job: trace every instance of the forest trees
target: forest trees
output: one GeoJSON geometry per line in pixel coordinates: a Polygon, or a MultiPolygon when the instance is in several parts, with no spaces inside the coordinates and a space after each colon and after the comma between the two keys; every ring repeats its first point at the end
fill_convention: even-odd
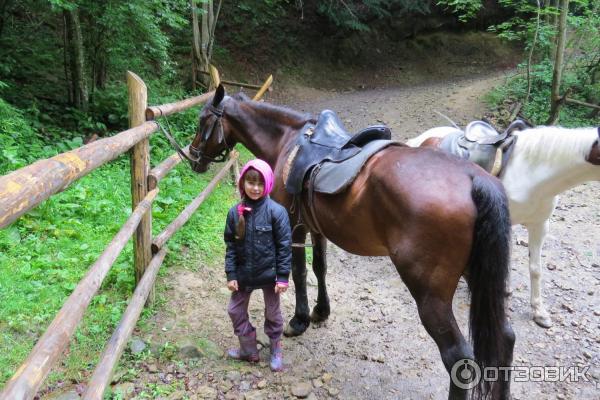
{"type": "Polygon", "coordinates": [[[358,30],[367,30],[370,22],[380,18],[411,13],[417,13],[423,15],[430,13],[432,5],[436,2],[432,0],[419,1],[411,0],[348,0],[346,1],[319,1],[317,7],[318,11],[324,15],[340,28],[358,30]]]}
{"type": "MultiPolygon", "coordinates": [[[[518,1],[514,0],[317,0],[313,2],[289,0],[241,0],[233,2],[218,0],[0,0],[0,96],[9,103],[25,110],[44,127],[50,124],[75,130],[119,129],[125,127],[123,81],[126,70],[132,70],[149,80],[155,80],[166,93],[176,86],[195,89],[195,81],[202,81],[214,55],[240,65],[245,61],[257,64],[294,64],[294,60],[304,52],[311,51],[336,62],[354,61],[369,41],[361,39],[383,37],[393,42],[415,37],[421,25],[424,29],[455,28],[457,19],[449,15],[453,12],[466,19],[495,9],[501,4],[512,18],[498,22],[494,29],[501,36],[524,43],[532,52],[531,80],[532,99],[525,99],[526,87],[519,87],[511,96],[518,99],[534,122],[546,122],[550,113],[550,100],[559,98],[570,107],[561,107],[560,112],[591,111],[575,102],[597,105],[600,98],[600,0],[571,0],[566,17],[566,39],[561,78],[555,94],[550,94],[560,10],[559,0],[518,1]],[[540,15],[539,29],[536,23],[538,11],[540,15]]],[[[479,19],[472,27],[483,28],[479,19]]]]}
{"type": "Polygon", "coordinates": [[[522,2],[510,0],[501,0],[502,5],[514,9],[514,17],[507,21],[492,28],[502,37],[524,43],[531,56],[531,61],[524,64],[528,72],[527,77],[514,85],[512,93],[507,93],[519,103],[523,103],[524,114],[535,124],[554,124],[560,122],[559,112],[568,113],[571,121],[584,124],[587,119],[598,115],[600,99],[600,0],[542,0],[522,2]],[[529,98],[530,87],[533,95],[529,98]],[[570,107],[560,107],[569,103],[570,107]]]}
{"type": "MultiPolygon", "coordinates": [[[[70,116],[83,124],[99,118],[107,107],[114,108],[123,96],[110,89],[116,83],[122,84],[126,70],[130,69],[142,74],[172,78],[176,72],[172,59],[173,39],[187,42],[188,50],[190,45],[188,2],[184,0],[108,0],[100,2],[92,0],[48,0],[44,1],[26,0],[18,1],[0,0],[0,80],[8,85],[2,92],[2,97],[19,107],[28,108],[42,106],[46,112],[50,112],[60,125],[69,122],[61,119],[70,116]]],[[[115,111],[106,114],[115,116],[107,123],[117,123],[115,111]]]]}
{"type": "Polygon", "coordinates": [[[215,35],[215,30],[221,8],[222,0],[219,0],[215,9],[213,0],[190,0],[190,5],[192,17],[193,44],[192,49],[192,72],[192,86],[194,89],[198,79],[205,87],[209,87],[210,78],[208,74],[212,58],[215,35]]]}

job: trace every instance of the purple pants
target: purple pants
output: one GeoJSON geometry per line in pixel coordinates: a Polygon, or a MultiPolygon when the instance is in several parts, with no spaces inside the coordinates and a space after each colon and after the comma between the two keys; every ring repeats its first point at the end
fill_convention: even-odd
{"type": "MultiPolygon", "coordinates": [[[[235,336],[247,336],[256,330],[249,321],[248,308],[251,293],[242,289],[232,293],[228,308],[228,313],[232,321],[234,329],[235,336]]],[[[270,339],[275,340],[279,339],[283,332],[283,319],[280,307],[280,295],[275,293],[274,287],[267,287],[262,289],[264,298],[265,308],[265,315],[264,329],[265,333],[270,339]]]]}

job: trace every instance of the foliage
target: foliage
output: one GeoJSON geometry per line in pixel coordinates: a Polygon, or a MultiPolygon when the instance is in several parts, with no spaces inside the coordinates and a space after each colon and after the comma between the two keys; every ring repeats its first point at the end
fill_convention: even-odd
{"type": "Polygon", "coordinates": [[[431,1],[397,0],[357,0],[339,1],[323,0],[318,2],[317,8],[318,12],[330,20],[337,27],[347,30],[368,31],[370,22],[407,13],[413,13],[426,14],[430,12],[431,1]]]}
{"type": "Polygon", "coordinates": [[[233,20],[243,18],[246,24],[252,29],[262,28],[266,26],[269,26],[286,14],[286,7],[290,4],[290,0],[265,0],[259,1],[247,0],[237,1],[235,6],[238,12],[240,12],[232,16],[233,20]]]}
{"type": "Polygon", "coordinates": [[[0,148],[0,176],[11,170],[17,169],[28,164],[38,154],[43,153],[43,143],[37,136],[35,132],[27,122],[20,111],[0,99],[0,142],[2,145],[0,148]],[[24,142],[29,144],[23,147],[24,142]]]}
{"type": "MultiPolygon", "coordinates": [[[[550,107],[548,100],[550,96],[550,87],[552,80],[553,64],[547,60],[533,67],[531,77],[532,85],[530,101],[523,105],[521,112],[532,124],[543,125],[547,120],[550,107]]],[[[521,100],[527,89],[526,75],[520,74],[510,79],[507,83],[496,89],[487,96],[487,102],[498,108],[511,108],[521,100]]],[[[591,117],[589,108],[568,105],[561,110],[561,125],[567,127],[595,126],[600,125],[600,116],[591,117]]],[[[571,70],[566,70],[563,79],[566,87],[582,87],[581,77],[571,70]]],[[[594,90],[596,95],[600,94],[600,87],[596,86],[594,90]]],[[[522,64],[519,68],[525,68],[522,64]]]]}
{"type": "Polygon", "coordinates": [[[481,0],[437,0],[436,3],[441,6],[445,7],[449,9],[454,13],[459,15],[459,21],[465,22],[475,17],[476,13],[481,9],[482,5],[481,0]]]}
{"type": "Polygon", "coordinates": [[[223,2],[216,34],[215,55],[225,50],[223,46],[236,50],[251,51],[255,53],[265,52],[269,55],[273,55],[273,49],[267,43],[276,43],[278,47],[295,47],[294,37],[290,33],[290,13],[294,8],[292,0],[242,0],[234,2],[223,2]],[[260,52],[252,51],[256,46],[260,46],[260,52]]]}
{"type": "Polygon", "coordinates": [[[3,91],[3,97],[12,104],[25,109],[36,103],[41,115],[48,116],[45,125],[51,124],[79,132],[84,136],[93,133],[104,133],[107,127],[114,128],[122,118],[110,113],[115,100],[115,93],[122,93],[122,84],[127,70],[133,70],[141,76],[153,76],[168,81],[177,81],[177,64],[173,60],[173,37],[178,37],[188,30],[188,2],[183,0],[140,0],[134,1],[112,0],[101,2],[86,0],[69,1],[57,0],[38,2],[31,0],[8,2],[2,18],[4,22],[0,38],[0,75],[7,86],[3,91]],[[79,12],[82,28],[87,69],[86,74],[92,102],[90,114],[83,114],[70,107],[63,45],[63,9],[75,9],[79,12]],[[22,46],[23,38],[27,38],[28,46],[22,46]]]}
{"type": "MultiPolygon", "coordinates": [[[[560,11],[548,1],[531,2],[523,2],[511,0],[500,0],[501,5],[513,11],[513,18],[489,28],[502,38],[523,43],[528,51],[533,52],[532,64],[523,63],[520,67],[521,75],[509,83],[501,92],[508,96],[512,102],[523,102],[528,92],[526,72],[530,71],[531,99],[524,105],[522,113],[534,123],[546,122],[550,108],[549,101],[553,70],[556,30],[555,21],[560,11]]],[[[600,103],[600,3],[596,0],[579,0],[571,2],[567,21],[569,38],[566,47],[566,60],[562,67],[564,75],[561,84],[560,94],[564,95],[568,90],[570,98],[594,104],[600,103]]],[[[575,124],[589,125],[592,118],[589,109],[568,104],[561,109],[561,123],[565,125],[575,124]]],[[[446,0],[437,2],[453,5],[463,20],[474,15],[466,11],[470,6],[473,10],[481,0],[446,0]]]]}
{"type": "MultiPolygon", "coordinates": [[[[583,101],[597,104],[600,99],[600,93],[596,74],[599,69],[600,51],[600,40],[599,36],[600,22],[598,2],[582,0],[572,3],[568,16],[569,38],[566,48],[567,55],[563,67],[563,76],[560,92],[562,96],[569,92],[569,97],[583,101]]],[[[539,123],[545,122],[549,113],[549,107],[550,89],[552,83],[554,40],[556,33],[552,18],[558,14],[558,9],[547,6],[539,8],[540,20],[537,41],[533,41],[536,25],[531,19],[525,17],[537,11],[535,7],[522,3],[514,3],[504,0],[506,4],[514,7],[518,16],[497,29],[501,36],[511,39],[518,38],[526,43],[527,47],[534,52],[534,62],[529,66],[533,97],[530,104],[525,105],[524,113],[539,123]]],[[[585,125],[589,124],[590,110],[579,106],[565,105],[561,111],[561,123],[565,125],[574,124],[585,125]]],[[[513,98],[522,100],[527,89],[513,98]]]]}

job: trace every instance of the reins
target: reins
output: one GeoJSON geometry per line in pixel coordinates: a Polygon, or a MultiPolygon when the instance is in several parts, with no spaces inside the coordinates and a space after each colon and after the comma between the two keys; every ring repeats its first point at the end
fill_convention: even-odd
{"type": "Polygon", "coordinates": [[[202,139],[203,143],[209,140],[217,125],[219,132],[219,144],[221,141],[225,144],[225,148],[217,156],[213,157],[206,156],[202,151],[191,144],[189,146],[189,155],[184,151],[170,132],[170,126],[168,120],[165,118],[167,129],[157,121],[155,121],[172,146],[183,161],[187,160],[189,162],[191,170],[195,170],[194,166],[202,160],[206,160],[210,162],[224,162],[232,149],[226,141],[223,131],[222,120],[224,104],[224,101],[216,107],[211,104],[207,106],[208,108],[216,117],[209,130],[207,131],[202,139]]]}
{"type": "MultiPolygon", "coordinates": [[[[166,129],[157,121],[155,121],[172,146],[176,151],[182,160],[182,162],[186,160],[192,164],[199,161],[199,158],[192,158],[186,154],[184,150],[180,146],[177,142],[175,138],[169,133],[168,129],[166,129]]],[[[168,120],[167,123],[168,126],[168,120]]]]}

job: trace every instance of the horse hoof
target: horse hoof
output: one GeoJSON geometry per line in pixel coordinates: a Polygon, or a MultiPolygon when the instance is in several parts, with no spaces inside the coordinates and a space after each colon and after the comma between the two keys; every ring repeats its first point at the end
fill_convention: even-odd
{"type": "Polygon", "coordinates": [[[303,323],[300,321],[295,317],[289,321],[289,322],[285,328],[283,334],[287,337],[299,336],[305,332],[309,325],[309,322],[303,323]]]}
{"type": "Polygon", "coordinates": [[[310,318],[312,323],[317,323],[325,321],[328,319],[329,313],[323,314],[317,311],[317,310],[316,306],[311,313],[310,316],[310,318]]]}
{"type": "Polygon", "coordinates": [[[291,337],[298,336],[303,333],[299,332],[298,332],[288,324],[287,324],[284,330],[283,334],[287,337],[291,337]]]}
{"type": "Polygon", "coordinates": [[[534,316],[534,322],[541,327],[546,329],[551,327],[553,325],[552,321],[550,317],[546,315],[538,315],[534,316]]]}

